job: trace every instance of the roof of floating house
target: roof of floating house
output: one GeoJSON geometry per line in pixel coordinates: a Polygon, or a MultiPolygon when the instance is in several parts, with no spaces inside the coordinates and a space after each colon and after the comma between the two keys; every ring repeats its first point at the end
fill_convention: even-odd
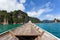
{"type": "Polygon", "coordinates": [[[0,35],[1,35],[5,33],[14,29],[17,27],[21,26],[23,24],[11,24],[1,25],[0,23],[0,35]]]}

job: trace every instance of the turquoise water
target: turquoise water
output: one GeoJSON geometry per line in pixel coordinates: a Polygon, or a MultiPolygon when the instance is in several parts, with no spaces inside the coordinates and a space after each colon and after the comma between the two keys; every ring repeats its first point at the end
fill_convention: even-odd
{"type": "Polygon", "coordinates": [[[7,32],[12,30],[16,28],[21,26],[23,24],[13,24],[1,25],[0,23],[0,35],[7,32]]]}
{"type": "Polygon", "coordinates": [[[60,38],[60,23],[39,23],[35,24],[37,25],[43,29],[46,30],[54,35],[59,38],[60,38]]]}

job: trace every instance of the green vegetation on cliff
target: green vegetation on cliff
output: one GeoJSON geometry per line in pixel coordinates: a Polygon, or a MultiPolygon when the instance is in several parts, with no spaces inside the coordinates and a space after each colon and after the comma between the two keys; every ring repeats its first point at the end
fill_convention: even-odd
{"type": "Polygon", "coordinates": [[[29,21],[30,20],[34,23],[41,23],[41,21],[39,19],[31,17],[29,17],[29,21]]]}
{"type": "Polygon", "coordinates": [[[34,23],[40,23],[40,20],[36,18],[28,17],[30,16],[26,15],[28,14],[20,10],[16,10],[12,12],[8,12],[4,10],[0,10],[0,24],[4,22],[7,22],[7,20],[9,24],[16,23],[25,23],[29,21],[30,20],[34,23]]]}

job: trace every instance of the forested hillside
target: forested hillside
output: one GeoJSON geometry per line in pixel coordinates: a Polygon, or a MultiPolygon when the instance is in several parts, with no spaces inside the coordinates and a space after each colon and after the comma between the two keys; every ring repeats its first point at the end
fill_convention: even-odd
{"type": "Polygon", "coordinates": [[[39,23],[41,21],[39,19],[30,17],[27,15],[28,14],[20,10],[16,10],[11,12],[8,12],[4,10],[1,11],[0,9],[0,24],[2,24],[4,22],[8,22],[9,24],[16,23],[26,23],[30,20],[34,23],[39,23]]]}

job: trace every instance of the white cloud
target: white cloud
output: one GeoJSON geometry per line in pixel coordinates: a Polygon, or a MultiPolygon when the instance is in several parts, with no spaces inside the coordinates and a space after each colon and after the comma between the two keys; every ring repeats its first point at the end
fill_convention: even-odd
{"type": "Polygon", "coordinates": [[[42,16],[40,15],[46,12],[51,12],[53,9],[49,7],[50,3],[51,2],[48,2],[44,5],[42,5],[46,8],[42,8],[42,6],[38,11],[34,11],[32,10],[28,12],[27,11],[28,16],[33,17],[37,17],[42,16]]]}
{"type": "Polygon", "coordinates": [[[47,7],[49,7],[51,3],[52,2],[48,2],[44,5],[47,7]]]}
{"type": "Polygon", "coordinates": [[[45,19],[49,19],[50,20],[54,19],[54,16],[50,14],[47,14],[45,17],[45,19]]]}
{"type": "Polygon", "coordinates": [[[18,3],[17,0],[0,0],[0,10],[7,10],[8,12],[16,10],[20,10],[24,11],[25,9],[24,5],[22,4],[24,3],[18,3]]]}
{"type": "Polygon", "coordinates": [[[27,1],[25,0],[20,0],[20,3],[25,3],[27,1]]]}
{"type": "Polygon", "coordinates": [[[45,8],[45,12],[50,12],[54,10],[50,8],[45,8]]]}
{"type": "Polygon", "coordinates": [[[54,16],[50,14],[47,14],[46,17],[48,18],[52,18],[54,16]]]}
{"type": "Polygon", "coordinates": [[[40,8],[48,8],[53,4],[51,2],[47,2],[47,3],[41,6],[40,8]]]}
{"type": "Polygon", "coordinates": [[[56,15],[58,16],[54,16],[54,18],[59,19],[60,19],[60,15],[56,15]]]}
{"type": "Polygon", "coordinates": [[[60,16],[58,15],[47,14],[45,17],[45,19],[53,20],[54,18],[59,19],[60,19],[60,16]]]}
{"type": "Polygon", "coordinates": [[[38,17],[46,10],[43,9],[39,9],[41,10],[36,11],[38,12],[34,11],[27,12],[28,16],[33,17],[38,17]]]}
{"type": "Polygon", "coordinates": [[[46,8],[44,9],[40,9],[37,11],[33,11],[27,12],[28,16],[33,17],[38,17],[42,14],[46,12],[49,12],[53,10],[53,9],[46,8]]]}

